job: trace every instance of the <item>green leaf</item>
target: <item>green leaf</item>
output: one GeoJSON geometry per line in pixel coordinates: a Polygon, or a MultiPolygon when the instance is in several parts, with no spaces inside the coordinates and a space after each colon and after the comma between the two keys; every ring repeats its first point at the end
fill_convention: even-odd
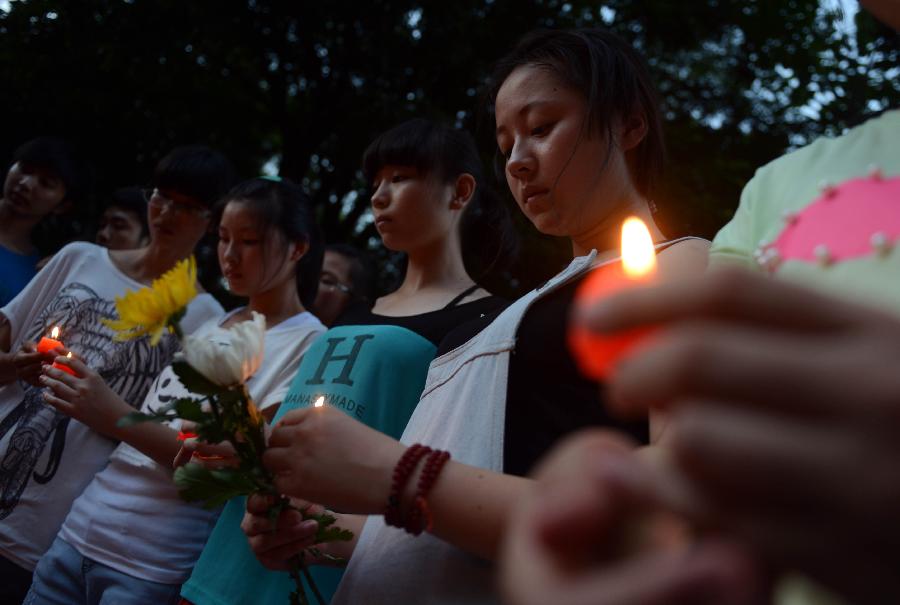
{"type": "Polygon", "coordinates": [[[216,395],[221,396],[229,391],[226,388],[218,385],[209,380],[182,359],[174,361],[171,367],[183,385],[190,391],[197,394],[208,395],[216,395]]]}
{"type": "Polygon", "coordinates": [[[132,412],[121,418],[117,421],[117,426],[121,428],[125,428],[146,422],[163,422],[176,419],[176,416],[156,413],[152,414],[147,414],[140,412],[132,412]]]}
{"type": "Polygon", "coordinates": [[[203,411],[202,406],[202,400],[186,397],[177,399],[171,404],[179,418],[195,422],[203,422],[209,419],[213,414],[203,411]]]}
{"type": "Polygon", "coordinates": [[[212,470],[198,464],[191,463],[175,470],[174,481],[182,498],[188,501],[202,502],[205,509],[211,509],[219,507],[234,497],[250,494],[258,489],[256,483],[245,473],[237,469],[227,468],[212,470]]]}
{"type": "Polygon", "coordinates": [[[352,531],[337,527],[328,527],[328,528],[320,526],[317,531],[315,539],[315,543],[322,543],[338,541],[348,541],[352,539],[354,535],[352,531]]]}
{"type": "Polygon", "coordinates": [[[214,419],[207,418],[202,422],[198,424],[194,431],[201,441],[209,443],[220,443],[229,439],[230,433],[225,431],[218,425],[214,419]]]}
{"type": "Polygon", "coordinates": [[[338,519],[326,511],[318,514],[309,513],[304,511],[302,513],[304,520],[314,520],[318,522],[320,528],[325,528],[334,524],[338,519]]]}

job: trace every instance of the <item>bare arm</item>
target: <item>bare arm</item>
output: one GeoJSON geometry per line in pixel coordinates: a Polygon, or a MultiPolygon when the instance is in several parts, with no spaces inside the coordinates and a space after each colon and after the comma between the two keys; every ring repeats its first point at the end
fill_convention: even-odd
{"type": "MultiPolygon", "coordinates": [[[[331,508],[364,515],[382,514],[391,490],[393,470],[406,448],[401,443],[372,429],[341,412],[327,407],[290,411],[273,430],[263,462],[276,474],[276,486],[281,492],[307,501],[320,502],[331,508]]],[[[530,484],[529,480],[480,469],[450,460],[438,477],[428,497],[428,503],[433,519],[433,534],[473,554],[490,559],[495,556],[509,510],[530,484]]],[[[401,511],[410,507],[424,461],[420,461],[401,499],[401,511]]]]}
{"type": "MultiPolygon", "coordinates": [[[[428,498],[428,505],[433,517],[433,528],[431,532],[440,538],[464,550],[489,560],[495,560],[509,516],[515,504],[530,490],[533,481],[523,478],[489,471],[459,463],[449,461],[439,476],[428,498]]],[[[413,501],[418,475],[418,471],[407,486],[403,500],[407,508],[413,501]]]]}
{"type": "Polygon", "coordinates": [[[118,427],[118,421],[135,410],[106,384],[100,376],[79,360],[57,357],[57,363],[69,365],[79,376],[73,376],[51,366],[44,367],[41,383],[49,389],[44,395],[46,401],[60,411],[110,438],[128,443],[165,467],[171,467],[173,460],[180,450],[180,443],[177,438],[178,432],[164,425],[148,422],[126,427],[118,427]]]}

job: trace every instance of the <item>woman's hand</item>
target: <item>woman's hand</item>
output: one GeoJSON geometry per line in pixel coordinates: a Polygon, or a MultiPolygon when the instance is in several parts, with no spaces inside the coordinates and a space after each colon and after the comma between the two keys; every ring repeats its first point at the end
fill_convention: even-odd
{"type": "Polygon", "coordinates": [[[263,457],[264,464],[275,474],[275,485],[281,493],[306,500],[322,503],[330,508],[348,513],[374,514],[382,512],[390,492],[393,469],[405,449],[403,445],[389,437],[370,428],[347,415],[328,406],[295,410],[287,413],[275,426],[269,439],[269,446],[263,457]]]}
{"type": "Polygon", "coordinates": [[[69,358],[61,354],[51,361],[70,368],[78,375],[72,375],[50,365],[44,365],[37,383],[46,387],[43,395],[45,400],[56,409],[86,425],[98,432],[112,438],[118,438],[117,425],[119,419],[133,411],[130,405],[119,397],[97,373],[76,357],[69,358]]]}
{"type": "MultiPolygon", "coordinates": [[[[300,512],[293,509],[284,509],[274,521],[269,517],[269,510],[273,503],[272,496],[252,495],[247,499],[247,510],[241,524],[241,528],[247,536],[251,548],[261,564],[270,569],[283,571],[290,569],[290,560],[297,555],[314,544],[314,540],[318,527],[318,522],[314,520],[304,521],[300,512]]],[[[300,501],[291,500],[294,506],[313,513],[322,513],[322,507],[300,501]]],[[[316,564],[320,561],[303,559],[306,564],[316,564]]]]}
{"type": "Polygon", "coordinates": [[[35,347],[34,343],[28,342],[24,342],[19,350],[8,356],[8,362],[12,367],[15,373],[15,377],[28,383],[34,386],[43,386],[40,380],[42,368],[52,362],[60,354],[65,355],[66,351],[62,347],[47,353],[39,353],[35,347]]]}
{"type": "Polygon", "coordinates": [[[689,544],[680,521],[660,506],[653,488],[658,484],[650,469],[637,459],[622,438],[599,430],[571,437],[550,453],[537,470],[536,482],[516,506],[508,525],[501,563],[501,585],[510,602],[519,605],[551,603],[562,605],[666,605],[756,603],[761,584],[749,559],[734,546],[714,542],[689,544]]]}
{"type": "Polygon", "coordinates": [[[649,323],[667,325],[659,339],[623,363],[610,386],[611,404],[622,413],[644,413],[653,406],[670,410],[666,439],[678,467],[711,506],[719,526],[780,566],[802,570],[856,602],[900,602],[900,526],[896,523],[900,495],[900,319],[883,311],[867,308],[763,276],[729,270],[699,280],[627,292],[605,300],[583,319],[590,327],[611,332],[649,323]]]}
{"type": "Polygon", "coordinates": [[[195,426],[192,422],[186,421],[182,423],[179,435],[181,446],[173,462],[173,469],[189,463],[197,463],[211,470],[227,467],[236,467],[240,465],[240,460],[237,456],[233,445],[227,441],[213,444],[202,441],[195,437],[184,437],[192,434],[195,426]]]}

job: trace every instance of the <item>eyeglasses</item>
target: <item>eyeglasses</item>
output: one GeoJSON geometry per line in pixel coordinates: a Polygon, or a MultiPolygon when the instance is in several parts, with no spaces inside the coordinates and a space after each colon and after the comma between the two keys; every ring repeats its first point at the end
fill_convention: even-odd
{"type": "Polygon", "coordinates": [[[324,287],[332,291],[337,290],[348,295],[352,295],[352,288],[340,282],[333,276],[329,274],[321,274],[319,282],[320,286],[324,287]]]}
{"type": "Polygon", "coordinates": [[[210,210],[195,203],[182,201],[173,199],[170,195],[164,194],[157,188],[152,189],[143,189],[142,193],[148,204],[160,209],[169,209],[176,214],[188,214],[207,219],[210,215],[210,210]]]}

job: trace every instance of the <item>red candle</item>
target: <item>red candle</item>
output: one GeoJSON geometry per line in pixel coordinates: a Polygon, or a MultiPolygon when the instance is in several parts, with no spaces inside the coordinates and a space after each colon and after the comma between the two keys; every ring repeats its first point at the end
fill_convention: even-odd
{"type": "MultiPolygon", "coordinates": [[[[621,261],[595,268],[585,279],[576,292],[575,304],[579,308],[584,308],[616,292],[638,285],[651,283],[654,279],[656,264],[655,252],[649,230],[640,219],[631,216],[622,226],[622,254],[621,261]]],[[[599,334],[591,331],[576,322],[570,329],[568,336],[569,345],[580,371],[588,377],[597,380],[604,380],[609,377],[617,364],[637,346],[656,330],[652,327],[642,327],[613,334],[599,334]]]]}
{"type": "MultiPolygon", "coordinates": [[[[55,362],[52,365],[53,368],[57,369],[72,375],[77,376],[76,372],[68,366],[55,362]]],[[[71,351],[67,353],[66,357],[70,359],[72,358],[72,353],[71,351]]]]}
{"type": "Polygon", "coordinates": [[[63,343],[58,339],[60,331],[59,326],[54,326],[51,331],[51,337],[42,337],[37,346],[37,351],[41,353],[48,353],[53,351],[59,347],[63,347],[63,343]]]}

